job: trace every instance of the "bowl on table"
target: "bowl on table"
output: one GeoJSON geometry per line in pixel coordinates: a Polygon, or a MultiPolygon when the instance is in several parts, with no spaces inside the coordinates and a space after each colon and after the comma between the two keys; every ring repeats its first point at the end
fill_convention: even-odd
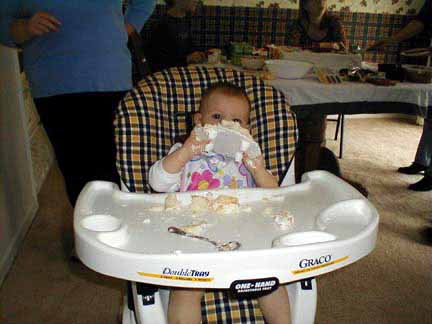
{"type": "Polygon", "coordinates": [[[310,71],[313,66],[313,64],[309,62],[304,61],[286,60],[267,60],[265,62],[266,66],[270,73],[272,73],[275,77],[279,78],[288,79],[301,79],[310,71]]]}
{"type": "Polygon", "coordinates": [[[405,73],[405,77],[407,81],[418,83],[432,83],[432,67],[423,66],[419,65],[412,65],[406,64],[408,65],[402,65],[402,67],[405,73]]]}
{"type": "Polygon", "coordinates": [[[249,55],[251,56],[242,56],[240,59],[241,65],[244,69],[251,70],[261,70],[264,66],[265,62],[265,58],[261,56],[255,56],[249,55]]]}

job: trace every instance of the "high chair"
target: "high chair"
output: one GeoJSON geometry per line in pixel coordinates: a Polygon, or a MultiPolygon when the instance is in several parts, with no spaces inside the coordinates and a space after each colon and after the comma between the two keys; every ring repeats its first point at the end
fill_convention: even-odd
{"type": "MultiPolygon", "coordinates": [[[[252,106],[250,126],[251,133],[262,149],[268,167],[281,181],[290,168],[290,175],[285,179],[285,184],[294,183],[294,167],[289,168],[293,159],[298,136],[295,117],[282,94],[256,77],[232,70],[194,66],[186,68],[174,68],[152,75],[140,82],[136,88],[124,99],[119,108],[116,121],[118,158],[117,166],[124,184],[129,191],[150,192],[147,177],[150,166],[156,161],[165,156],[177,137],[184,135],[191,126],[189,118],[191,114],[198,111],[202,92],[212,83],[223,81],[231,82],[245,89],[252,106]]],[[[227,294],[217,293],[207,293],[203,302],[203,315],[214,317],[214,313],[208,315],[206,310],[210,307],[216,312],[225,309],[225,323],[239,321],[238,310],[244,308],[249,316],[242,322],[265,323],[255,300],[245,300],[241,302],[229,298],[227,294]],[[218,302],[219,308],[212,306],[218,302]]]]}
{"type": "MultiPolygon", "coordinates": [[[[256,299],[248,298],[251,286],[256,291],[276,288],[279,283],[285,284],[289,297],[293,324],[309,324],[314,322],[317,294],[315,276],[332,271],[356,261],[369,253],[375,245],[379,215],[372,205],[352,187],[336,177],[321,170],[304,174],[301,184],[286,186],[294,183],[293,160],[297,138],[296,120],[282,94],[255,77],[237,71],[196,66],[184,68],[173,68],[146,77],[120,103],[115,120],[117,151],[117,167],[122,180],[122,191],[114,184],[103,182],[91,182],[83,190],[75,207],[74,222],[76,250],[83,263],[98,272],[128,280],[122,315],[123,324],[165,324],[170,287],[209,288],[202,302],[202,323],[265,323],[256,299]],[[252,106],[250,118],[251,134],[260,145],[268,168],[285,188],[267,189],[224,189],[214,193],[237,195],[241,203],[250,203],[254,213],[217,219],[223,226],[218,238],[227,240],[230,228],[237,228],[242,245],[239,251],[215,252],[202,242],[174,237],[166,231],[168,221],[163,213],[151,212],[145,207],[162,205],[167,194],[151,194],[147,179],[150,166],[166,155],[178,136],[186,134],[188,114],[198,111],[201,95],[210,84],[219,81],[231,82],[245,89],[252,106]],[[283,210],[290,209],[296,215],[294,228],[283,232],[264,216],[266,207],[278,204],[283,210]],[[228,292],[228,287],[233,292],[246,294],[246,298],[233,298],[228,292]],[[143,214],[150,216],[142,221],[143,214]],[[196,271],[203,268],[207,271],[196,271]]],[[[191,192],[177,193],[181,202],[190,199],[191,192]]]]}

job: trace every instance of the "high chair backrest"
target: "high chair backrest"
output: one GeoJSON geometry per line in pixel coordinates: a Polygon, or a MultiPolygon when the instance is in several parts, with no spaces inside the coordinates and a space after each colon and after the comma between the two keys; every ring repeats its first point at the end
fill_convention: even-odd
{"type": "Polygon", "coordinates": [[[117,155],[117,168],[123,182],[131,192],[151,192],[147,181],[148,177],[148,172],[152,164],[165,156],[178,137],[187,133],[187,117],[198,111],[202,93],[213,83],[220,82],[230,82],[244,89],[250,100],[252,107],[250,118],[250,130],[253,137],[259,144],[264,155],[267,168],[281,181],[288,168],[293,157],[298,136],[295,117],[285,99],[283,94],[256,77],[239,71],[228,69],[194,66],[188,67],[173,68],[150,75],[141,81],[121,102],[117,110],[115,124],[117,155]]]}

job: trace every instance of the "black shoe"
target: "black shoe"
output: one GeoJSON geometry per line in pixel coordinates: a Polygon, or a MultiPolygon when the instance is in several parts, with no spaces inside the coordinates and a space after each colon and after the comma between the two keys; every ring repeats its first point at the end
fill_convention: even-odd
{"type": "Polygon", "coordinates": [[[425,243],[432,245],[432,228],[431,226],[427,226],[422,230],[421,231],[422,238],[425,243]]]}
{"type": "Polygon", "coordinates": [[[398,170],[399,174],[400,173],[411,175],[417,174],[422,172],[426,170],[426,167],[419,164],[415,162],[413,162],[410,166],[406,167],[400,167],[398,170]]]}
{"type": "Polygon", "coordinates": [[[432,176],[425,175],[421,180],[416,183],[412,184],[408,186],[408,189],[415,191],[428,191],[432,190],[432,176]]]}

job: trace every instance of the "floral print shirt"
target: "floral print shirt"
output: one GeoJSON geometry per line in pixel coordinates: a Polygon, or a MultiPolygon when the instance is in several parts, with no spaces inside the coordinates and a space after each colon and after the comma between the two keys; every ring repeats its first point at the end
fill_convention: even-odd
{"type": "Polygon", "coordinates": [[[239,163],[222,155],[214,153],[203,153],[203,154],[196,156],[186,164],[181,176],[180,191],[186,191],[203,190],[224,188],[239,189],[237,188],[255,187],[253,179],[243,163],[239,163]]]}
{"type": "MultiPolygon", "coordinates": [[[[160,192],[193,191],[196,190],[204,190],[224,188],[243,188],[256,186],[251,175],[243,163],[234,160],[215,153],[203,153],[192,158],[179,173],[173,174],[166,172],[163,167],[162,159],[153,164],[149,173],[149,183],[153,190],[160,192]]],[[[170,149],[169,154],[180,148],[183,144],[177,143],[170,149]]]]}

